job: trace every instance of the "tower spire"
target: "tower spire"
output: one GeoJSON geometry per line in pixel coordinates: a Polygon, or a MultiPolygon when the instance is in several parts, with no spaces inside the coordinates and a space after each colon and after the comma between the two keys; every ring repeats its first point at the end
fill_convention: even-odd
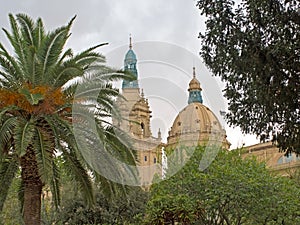
{"type": "Polygon", "coordinates": [[[193,79],[196,79],[196,75],[195,68],[193,65],[193,79]]]}
{"type": "Polygon", "coordinates": [[[129,38],[129,49],[132,49],[132,38],[130,33],[129,38]]]}

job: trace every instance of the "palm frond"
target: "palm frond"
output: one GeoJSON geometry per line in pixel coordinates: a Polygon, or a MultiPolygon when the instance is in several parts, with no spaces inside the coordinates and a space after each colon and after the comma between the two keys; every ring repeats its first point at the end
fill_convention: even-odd
{"type": "Polygon", "coordinates": [[[52,140],[49,136],[49,134],[42,129],[38,127],[36,127],[35,132],[35,138],[33,144],[34,149],[35,153],[40,177],[41,175],[41,180],[45,183],[50,183],[53,178],[53,162],[54,147],[52,141],[52,140]]]}
{"type": "Polygon", "coordinates": [[[11,118],[7,118],[1,125],[0,130],[0,146],[1,152],[0,150],[0,155],[5,154],[5,146],[7,146],[11,140],[13,131],[15,127],[17,124],[17,118],[15,117],[9,117],[11,118]]]}
{"type": "Polygon", "coordinates": [[[24,183],[22,179],[19,184],[18,191],[18,199],[20,203],[20,212],[23,216],[24,210],[24,183]]]}
{"type": "MultiPolygon", "coordinates": [[[[80,152],[90,168],[94,171],[109,179],[123,184],[129,182],[133,184],[137,183],[138,172],[134,164],[130,165],[126,162],[133,158],[130,152],[127,159],[121,158],[125,156],[125,155],[120,154],[116,148],[117,147],[116,143],[121,143],[119,139],[114,139],[115,143],[113,144],[109,143],[107,137],[108,133],[105,132],[101,124],[95,123],[94,118],[91,111],[85,107],[78,107],[73,111],[73,115],[76,121],[80,121],[80,122],[73,124],[75,134],[78,145],[80,152]]],[[[122,149],[125,151],[128,151],[127,147],[122,149]]]]}
{"type": "Polygon", "coordinates": [[[36,62],[38,61],[36,53],[37,49],[38,49],[35,44],[35,43],[39,41],[34,39],[36,39],[36,35],[34,34],[35,28],[35,24],[31,18],[25,14],[17,14],[16,16],[18,21],[20,25],[20,30],[21,34],[24,44],[24,49],[25,49],[24,53],[26,57],[26,61],[22,63],[26,64],[25,65],[21,64],[24,68],[24,75],[26,75],[27,79],[31,83],[35,84],[36,74],[36,62]]]}
{"type": "Polygon", "coordinates": [[[63,62],[62,58],[59,62],[58,67],[53,75],[52,74],[54,86],[63,86],[69,81],[77,77],[83,77],[83,76],[88,68],[92,66],[94,62],[100,63],[104,63],[105,61],[105,57],[100,54],[92,51],[99,47],[105,45],[106,43],[104,44],[100,44],[89,49],[74,56],[74,57],[67,60],[63,62]]]}
{"type": "Polygon", "coordinates": [[[18,161],[13,158],[6,158],[5,160],[1,160],[0,163],[0,213],[2,210],[8,193],[9,187],[10,187],[14,177],[18,170],[18,161]]]}
{"type": "Polygon", "coordinates": [[[74,56],[73,60],[84,69],[88,66],[92,65],[93,63],[97,61],[99,63],[104,63],[105,61],[105,57],[102,55],[98,53],[94,52],[93,51],[98,48],[102,46],[109,44],[107,43],[104,43],[97,45],[86,50],[74,56]]]}
{"type": "Polygon", "coordinates": [[[76,90],[76,95],[75,97],[80,99],[93,100],[98,99],[98,96],[103,97],[110,98],[115,97],[119,95],[119,93],[118,89],[115,89],[111,88],[110,84],[101,83],[97,82],[88,81],[84,81],[83,80],[82,85],[79,86],[77,92],[76,90]]]}
{"type": "Polygon", "coordinates": [[[23,38],[27,45],[31,45],[34,46],[34,42],[35,43],[33,34],[34,30],[34,23],[32,19],[28,16],[25,14],[16,14],[17,20],[21,26],[20,25],[20,30],[23,38]]]}
{"type": "Polygon", "coordinates": [[[7,72],[9,76],[17,80],[23,81],[23,74],[22,70],[19,65],[16,59],[8,53],[8,52],[0,42],[0,54],[2,59],[1,61],[1,65],[4,70],[5,71],[7,72]]]}
{"type": "Polygon", "coordinates": [[[12,30],[12,34],[11,34],[5,29],[3,29],[6,35],[13,47],[15,52],[18,59],[21,64],[26,62],[26,58],[24,46],[24,43],[21,36],[20,29],[18,25],[16,20],[12,14],[9,14],[10,25],[12,30]]]}
{"type": "MultiPolygon", "coordinates": [[[[72,130],[66,131],[70,129],[66,123],[67,122],[57,122],[60,120],[52,120],[51,125],[58,124],[55,127],[55,135],[60,135],[64,141],[60,147],[60,151],[62,151],[62,157],[66,160],[66,156],[71,157],[72,161],[65,164],[69,171],[68,174],[74,171],[73,167],[78,163],[82,164],[86,162],[80,154],[84,149],[77,149],[76,141],[81,141],[79,140],[75,140],[73,135],[72,130]],[[73,166],[69,166],[71,162],[73,166]],[[66,127],[63,130],[62,127],[66,127]],[[77,162],[73,162],[74,159],[77,162]]],[[[109,196],[115,196],[117,193],[122,194],[126,193],[126,189],[125,186],[111,181],[106,178],[107,177],[102,176],[91,167],[87,165],[89,167],[81,167],[86,169],[89,168],[93,173],[97,183],[100,182],[101,188],[109,196]]],[[[114,157],[119,154],[113,151],[120,151],[124,155],[119,157],[124,159],[123,161],[132,165],[134,165],[134,160],[135,156],[131,153],[127,153],[129,155],[125,157],[126,153],[123,150],[129,145],[123,145],[123,149],[119,147],[121,146],[117,144],[118,140],[111,138],[111,143],[113,143],[112,148],[117,148],[113,150],[111,148],[110,151],[114,157]]],[[[77,170],[75,174],[71,175],[76,182],[79,182],[75,178],[79,176],[77,173],[81,173],[85,171],[77,170]]],[[[103,134],[103,137],[109,133],[110,135],[114,135],[112,129],[108,127],[107,134],[103,134]]],[[[80,186],[81,191],[84,188],[89,188],[85,183],[80,186]]],[[[99,151],[106,151],[108,150],[102,149],[93,149],[99,151]]],[[[98,155],[93,154],[93,157],[97,160],[98,155]]],[[[91,175],[87,174],[89,179],[91,179],[91,175]]],[[[86,116],[86,111],[81,112],[86,116]]],[[[91,132],[88,128],[86,132],[91,132]]],[[[89,133],[84,133],[90,137],[89,133]]],[[[90,141],[93,139],[89,138],[90,139],[86,141],[90,141]]],[[[87,190],[83,191],[87,193],[87,190]]],[[[87,108],[82,108],[85,110],[87,108]]],[[[79,116],[78,114],[75,116],[79,116]]]]}
{"type": "Polygon", "coordinates": [[[126,80],[130,80],[134,79],[132,75],[125,71],[117,70],[110,68],[102,64],[95,64],[97,65],[92,65],[88,68],[85,71],[85,77],[90,79],[93,80],[98,80],[98,82],[111,82],[126,79],[126,80]]]}
{"type": "MultiPolygon", "coordinates": [[[[137,157],[136,152],[132,151],[133,147],[132,143],[130,141],[130,136],[121,130],[117,128],[112,126],[108,126],[105,130],[104,128],[105,141],[109,147],[109,149],[108,149],[113,156],[126,163],[131,165],[135,165],[136,163],[137,157]]],[[[100,132],[99,128],[97,132],[100,132]]]]}
{"type": "Polygon", "coordinates": [[[96,185],[101,189],[107,198],[111,200],[117,199],[121,196],[126,196],[128,192],[128,187],[124,185],[111,181],[106,178],[102,176],[97,173],[94,173],[95,181],[96,185]]]}
{"type": "Polygon", "coordinates": [[[79,100],[83,103],[85,102],[89,102],[90,103],[90,107],[107,112],[113,112],[117,114],[117,110],[115,102],[115,98],[120,96],[119,90],[114,88],[112,88],[111,84],[107,83],[99,82],[97,80],[93,81],[87,80],[89,81],[82,81],[81,80],[82,84],[80,83],[77,87],[76,91],[76,95],[74,97],[75,100],[79,100]]]}
{"type": "Polygon", "coordinates": [[[97,101],[98,105],[100,105],[104,107],[102,108],[110,109],[116,107],[115,100],[115,98],[120,96],[119,90],[114,88],[112,88],[110,84],[106,84],[105,86],[102,86],[98,96],[97,101]]]}
{"type": "Polygon", "coordinates": [[[0,63],[1,67],[0,74],[2,77],[0,77],[1,88],[2,87],[11,87],[13,88],[15,86],[16,80],[14,76],[11,74],[15,74],[15,71],[13,67],[10,62],[5,59],[5,58],[0,55],[0,63]]]}
{"type": "Polygon", "coordinates": [[[73,151],[69,150],[68,152],[66,148],[64,148],[62,157],[63,157],[65,163],[65,167],[63,167],[67,169],[67,172],[78,185],[80,190],[82,193],[86,203],[88,206],[92,206],[94,203],[94,198],[93,187],[90,175],[87,172],[86,168],[84,168],[73,151]]]}
{"type": "Polygon", "coordinates": [[[65,60],[66,62],[66,58],[70,57],[69,58],[73,57],[73,50],[70,48],[66,50],[61,57],[58,63],[60,66],[65,60]]]}
{"type": "Polygon", "coordinates": [[[49,80],[51,79],[54,87],[60,87],[64,86],[67,82],[77,77],[78,77],[82,76],[83,72],[82,68],[72,61],[65,61],[61,66],[57,66],[50,75],[49,80]]]}
{"type": "Polygon", "coordinates": [[[41,19],[42,18],[38,18],[35,25],[33,32],[34,36],[33,35],[34,45],[37,49],[40,47],[45,35],[45,32],[43,23],[41,19]]]}
{"type": "Polygon", "coordinates": [[[50,127],[51,130],[53,134],[54,143],[55,145],[55,149],[61,151],[57,153],[62,153],[62,148],[64,148],[66,144],[67,143],[71,143],[76,144],[76,141],[74,137],[73,132],[72,124],[61,117],[57,115],[53,115],[49,116],[45,116],[45,120],[50,127]]]}
{"type": "Polygon", "coordinates": [[[62,52],[64,46],[69,36],[69,31],[73,21],[76,18],[73,18],[69,23],[67,26],[63,26],[50,33],[50,34],[46,36],[41,45],[38,52],[38,57],[41,61],[41,67],[40,74],[43,79],[47,79],[47,74],[50,69],[57,63],[62,52]]]}
{"type": "Polygon", "coordinates": [[[56,209],[58,209],[60,205],[60,181],[59,183],[60,177],[60,173],[59,169],[56,165],[54,161],[53,162],[53,167],[52,165],[53,171],[53,177],[50,183],[50,186],[53,199],[54,204],[56,209]]]}
{"type": "Polygon", "coordinates": [[[14,142],[16,151],[19,157],[21,157],[25,154],[28,147],[32,142],[35,132],[35,127],[32,122],[33,121],[28,121],[24,119],[18,119],[13,131],[14,137],[14,142]]]}

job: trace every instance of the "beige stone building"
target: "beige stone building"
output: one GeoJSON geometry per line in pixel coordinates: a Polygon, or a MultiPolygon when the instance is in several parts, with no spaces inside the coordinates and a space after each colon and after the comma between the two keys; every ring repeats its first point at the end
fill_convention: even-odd
{"type": "MultiPolygon", "coordinates": [[[[188,85],[188,90],[189,95],[186,108],[185,106],[176,117],[168,133],[167,143],[162,143],[160,130],[154,138],[151,129],[151,111],[147,99],[139,86],[137,64],[137,58],[132,48],[131,37],[130,39],[129,49],[126,54],[124,61],[124,69],[134,75],[134,79],[130,81],[123,81],[122,86],[122,94],[124,98],[120,98],[116,101],[121,113],[122,120],[115,120],[114,124],[124,131],[130,136],[134,150],[137,152],[137,164],[139,168],[140,181],[141,185],[146,187],[151,184],[155,174],[161,175],[162,168],[161,163],[162,147],[168,147],[174,149],[181,146],[191,146],[215,144],[229,150],[230,144],[226,138],[226,133],[215,114],[203,103],[201,86],[196,77],[196,71],[193,67],[193,76],[188,85]]],[[[242,157],[256,157],[260,162],[265,162],[267,167],[272,171],[286,176],[290,176],[300,164],[300,157],[293,153],[288,155],[278,151],[280,150],[270,142],[266,142],[246,147],[240,150],[242,157]]]]}
{"type": "Polygon", "coordinates": [[[255,157],[258,161],[263,162],[265,162],[267,168],[268,168],[275,173],[285,176],[292,176],[296,169],[300,167],[300,156],[298,156],[294,153],[288,154],[287,156],[284,152],[280,152],[278,148],[273,144],[271,142],[267,142],[265,143],[261,143],[254,145],[246,147],[243,149],[237,151],[242,151],[241,153],[242,157],[255,157]]]}
{"type": "Polygon", "coordinates": [[[161,167],[159,163],[159,160],[161,156],[161,149],[162,145],[160,132],[158,132],[157,137],[152,136],[151,127],[150,125],[151,113],[147,98],[145,98],[143,91],[139,88],[137,64],[137,59],[132,47],[131,38],[130,40],[130,44],[124,60],[124,69],[134,75],[134,79],[131,81],[123,81],[122,86],[122,98],[118,98],[115,105],[119,108],[122,120],[115,120],[114,123],[117,126],[123,131],[129,135],[133,148],[136,152],[137,156],[137,162],[140,178],[140,184],[143,186],[148,186],[152,181],[154,175],[156,174],[161,175],[161,167]]]}
{"type": "Polygon", "coordinates": [[[124,61],[124,69],[134,75],[134,79],[130,81],[123,81],[122,86],[122,92],[123,98],[117,99],[116,104],[119,107],[122,120],[115,120],[114,124],[124,131],[130,136],[134,150],[136,150],[138,160],[137,164],[139,167],[140,181],[143,186],[147,186],[152,183],[152,180],[155,174],[161,175],[161,163],[162,147],[167,147],[176,148],[176,146],[183,145],[187,146],[211,143],[215,143],[229,149],[230,144],[226,138],[226,132],[215,115],[208,107],[203,104],[200,82],[197,80],[195,68],[193,68],[193,77],[189,84],[188,93],[189,91],[188,105],[177,115],[169,132],[167,143],[162,143],[160,130],[155,138],[151,131],[151,111],[149,107],[148,101],[143,92],[139,87],[137,63],[137,58],[132,48],[131,37],[130,39],[129,49],[126,54],[124,61]]]}

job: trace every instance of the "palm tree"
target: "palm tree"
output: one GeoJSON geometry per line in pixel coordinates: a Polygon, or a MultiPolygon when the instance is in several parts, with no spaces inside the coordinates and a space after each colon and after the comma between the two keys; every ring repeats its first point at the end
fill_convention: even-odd
{"type": "MultiPolygon", "coordinates": [[[[41,196],[44,185],[50,185],[53,198],[57,206],[59,205],[59,171],[55,158],[60,154],[67,169],[82,192],[87,204],[92,204],[94,199],[92,188],[92,174],[96,174],[92,167],[92,164],[86,163],[85,155],[81,153],[87,150],[78,147],[72,124],[81,124],[83,116],[92,115],[96,124],[97,134],[104,144],[98,151],[109,151],[133,163],[135,158],[127,148],[123,146],[122,152],[116,146],[117,141],[111,128],[111,124],[106,118],[118,113],[113,104],[115,97],[119,95],[118,91],[112,87],[111,81],[125,77],[124,73],[112,70],[104,65],[106,59],[95,51],[101,44],[88,49],[77,54],[73,54],[72,49],[64,50],[65,44],[70,35],[70,29],[75,17],[66,25],[46,34],[41,18],[34,21],[25,14],[18,14],[14,16],[10,14],[9,18],[12,32],[3,29],[15,53],[10,54],[0,42],[0,176],[0,210],[1,210],[10,185],[19,170],[21,171],[23,212],[24,224],[29,225],[41,224],[41,196]],[[72,107],[75,101],[80,107],[76,116],[72,115],[72,107]],[[79,85],[84,86],[85,90],[80,93],[76,92],[79,85]],[[88,99],[95,95],[95,90],[99,97],[88,99]]],[[[88,138],[91,132],[84,122],[81,126],[88,138]]],[[[110,183],[105,178],[102,183],[110,183]]],[[[98,173],[97,177],[103,178],[98,173]]]]}

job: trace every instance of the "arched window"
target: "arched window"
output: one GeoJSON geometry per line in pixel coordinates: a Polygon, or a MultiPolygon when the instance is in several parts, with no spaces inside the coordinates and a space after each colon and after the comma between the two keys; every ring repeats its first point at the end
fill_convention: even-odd
{"type": "Polygon", "coordinates": [[[141,127],[142,135],[144,135],[144,130],[145,126],[143,122],[141,122],[141,127]]]}
{"type": "Polygon", "coordinates": [[[281,164],[293,162],[300,160],[300,157],[293,153],[289,153],[291,154],[281,156],[278,160],[277,163],[277,164],[281,164]]]}

